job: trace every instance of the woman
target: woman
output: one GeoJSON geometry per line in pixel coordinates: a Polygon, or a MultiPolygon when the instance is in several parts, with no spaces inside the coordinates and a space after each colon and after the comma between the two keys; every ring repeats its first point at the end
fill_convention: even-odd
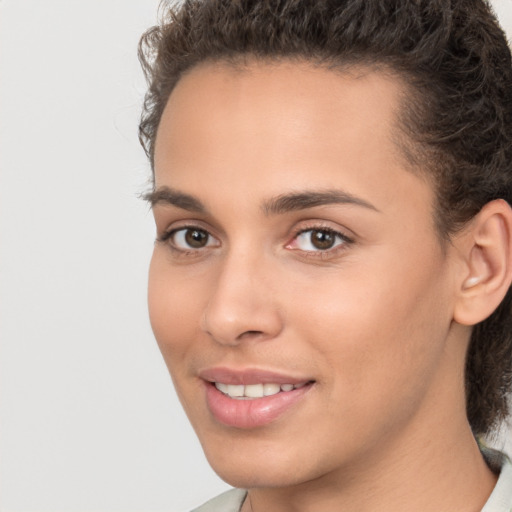
{"type": "Polygon", "coordinates": [[[510,293],[512,274],[512,67],[507,41],[484,0],[411,0],[396,2],[368,0],[250,2],[214,0],[187,2],[165,14],[161,25],[147,32],[141,43],[142,61],[150,83],[139,133],[154,170],[154,189],[149,193],[158,232],[149,279],[149,304],[152,327],[182,403],[213,469],[236,489],[197,509],[203,511],[466,511],[503,512],[512,510],[512,466],[503,454],[485,449],[477,440],[493,431],[508,414],[506,394],[511,390],[512,356],[510,293]]]}

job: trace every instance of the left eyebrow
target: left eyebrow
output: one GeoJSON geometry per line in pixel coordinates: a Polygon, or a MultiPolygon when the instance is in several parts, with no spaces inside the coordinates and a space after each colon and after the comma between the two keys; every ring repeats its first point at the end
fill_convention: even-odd
{"type": "Polygon", "coordinates": [[[300,210],[321,206],[336,204],[344,204],[360,206],[378,212],[380,211],[374,205],[364,200],[346,192],[339,190],[328,190],[324,191],[303,191],[280,195],[263,203],[263,210],[266,215],[277,215],[300,210]]]}

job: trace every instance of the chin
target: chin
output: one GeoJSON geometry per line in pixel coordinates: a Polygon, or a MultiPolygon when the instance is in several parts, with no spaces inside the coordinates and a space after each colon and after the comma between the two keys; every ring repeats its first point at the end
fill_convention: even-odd
{"type": "Polygon", "coordinates": [[[271,460],[263,466],[250,464],[238,465],[224,465],[211,464],[213,469],[220,478],[233,487],[246,489],[265,488],[287,487],[296,485],[308,480],[306,477],[302,478],[298,475],[294,473],[290,474],[290,468],[285,466],[280,468],[275,466],[271,460]]]}
{"type": "Polygon", "coordinates": [[[297,446],[292,447],[291,453],[286,450],[285,443],[280,442],[278,446],[266,446],[262,443],[241,442],[229,442],[231,447],[227,451],[225,445],[211,448],[203,444],[207,459],[215,473],[223,480],[234,487],[247,489],[256,488],[266,488],[285,487],[297,485],[321,476],[314,466],[312,454],[297,453],[297,446]],[[304,461],[310,461],[310,465],[306,465],[304,461]]]}

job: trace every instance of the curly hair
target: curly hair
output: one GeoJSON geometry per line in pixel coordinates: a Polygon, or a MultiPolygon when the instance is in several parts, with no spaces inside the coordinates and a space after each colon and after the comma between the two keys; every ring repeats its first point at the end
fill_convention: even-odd
{"type": "MultiPolygon", "coordinates": [[[[431,177],[436,193],[435,221],[441,238],[448,240],[491,200],[502,198],[512,205],[512,70],[511,55],[506,38],[486,0],[186,0],[174,7],[164,2],[161,6],[161,22],[143,35],[139,47],[139,57],[149,84],[139,128],[140,139],[153,167],[155,140],[160,120],[170,94],[182,75],[202,61],[219,61],[242,66],[248,58],[264,60],[306,60],[332,69],[356,64],[385,68],[404,80],[409,93],[400,108],[399,119],[404,141],[400,145],[409,161],[431,177]]],[[[510,289],[503,302],[490,317],[473,328],[467,356],[465,380],[467,416],[475,434],[489,434],[508,416],[507,394],[512,390],[512,296],[510,289]]]]}

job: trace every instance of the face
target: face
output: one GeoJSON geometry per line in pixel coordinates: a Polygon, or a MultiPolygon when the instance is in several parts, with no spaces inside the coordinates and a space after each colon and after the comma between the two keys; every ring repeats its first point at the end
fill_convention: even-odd
{"type": "Polygon", "coordinates": [[[179,81],[164,112],[156,141],[153,207],[158,236],[150,268],[149,297],[151,324],[181,401],[213,468],[232,485],[246,487],[296,485],[372,462],[407,439],[420,438],[423,430],[436,430],[431,416],[452,405],[447,391],[460,376],[461,366],[453,363],[451,252],[441,246],[433,222],[433,191],[428,182],[408,169],[394,141],[396,111],[403,86],[395,79],[375,73],[344,74],[297,63],[264,64],[254,62],[241,71],[218,63],[198,66],[179,81]]]}

